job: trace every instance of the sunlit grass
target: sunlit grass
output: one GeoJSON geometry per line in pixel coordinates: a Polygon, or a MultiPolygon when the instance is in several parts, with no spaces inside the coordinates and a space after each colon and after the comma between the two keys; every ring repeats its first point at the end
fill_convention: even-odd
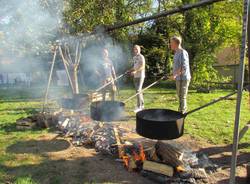
{"type": "MultiPolygon", "coordinates": [[[[9,93],[5,90],[0,92],[0,174],[0,183],[8,182],[22,184],[32,184],[37,182],[29,176],[37,173],[38,171],[34,171],[34,173],[29,173],[24,169],[23,171],[19,171],[18,176],[13,175],[3,166],[14,167],[12,168],[28,165],[36,165],[45,161],[38,155],[30,154],[24,154],[8,153],[7,148],[19,141],[23,141],[35,139],[44,134],[47,134],[47,130],[36,130],[20,131],[16,129],[15,122],[18,118],[30,115],[43,106],[40,101],[42,98],[42,91],[34,98],[33,94],[30,93],[26,94],[25,90],[19,94],[12,92],[9,93]]],[[[234,126],[235,106],[236,100],[234,99],[222,101],[211,106],[196,112],[187,116],[185,126],[185,134],[189,134],[196,139],[214,144],[228,144],[232,143],[233,131],[234,126]]],[[[144,94],[146,108],[164,108],[177,110],[178,104],[174,89],[170,89],[162,87],[148,89],[144,94]]],[[[218,97],[226,95],[232,91],[219,90],[209,94],[197,93],[193,90],[191,90],[188,96],[188,106],[190,110],[205,104],[218,97]]],[[[245,91],[244,94],[242,103],[241,122],[241,129],[250,119],[250,111],[248,107],[248,95],[245,91]]],[[[125,88],[120,90],[118,99],[122,101],[135,93],[134,88],[125,88]]],[[[134,116],[135,99],[134,99],[126,103],[126,111],[130,116],[134,116]]],[[[241,143],[249,143],[250,130],[241,141],[241,143]]],[[[250,152],[250,147],[240,150],[250,152]]],[[[134,124],[135,120],[134,119],[129,121],[129,123],[134,124]]],[[[59,178],[55,178],[55,184],[58,179],[59,178]]],[[[45,171],[40,171],[38,172],[47,172],[45,171]]]]}

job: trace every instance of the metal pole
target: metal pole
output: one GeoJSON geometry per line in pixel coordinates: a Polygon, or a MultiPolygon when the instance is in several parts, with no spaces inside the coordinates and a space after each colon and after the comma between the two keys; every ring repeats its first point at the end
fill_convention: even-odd
{"type": "Polygon", "coordinates": [[[126,27],[144,22],[151,20],[158,19],[162,17],[164,17],[178,13],[186,11],[192,9],[205,6],[210,5],[217,2],[226,1],[224,0],[201,0],[196,3],[188,4],[181,6],[178,7],[170,10],[161,12],[162,13],[157,13],[151,16],[143,17],[145,18],[140,18],[136,20],[130,22],[118,24],[116,24],[104,27],[104,31],[113,31],[117,29],[120,29],[126,27]]]}
{"type": "Polygon", "coordinates": [[[246,51],[245,53],[246,47],[247,32],[248,22],[248,12],[249,0],[244,0],[244,7],[243,20],[242,37],[242,41],[240,57],[240,62],[239,73],[240,75],[238,81],[238,88],[237,99],[236,110],[234,127],[233,146],[231,162],[230,179],[230,184],[235,184],[235,175],[237,164],[238,142],[239,144],[239,132],[240,118],[241,106],[242,96],[244,81],[244,75],[245,65],[244,60],[245,62],[245,57],[246,51]]]}
{"type": "MultiPolygon", "coordinates": [[[[248,37],[248,81],[250,85],[250,30],[249,32],[250,28],[250,14],[248,14],[248,29],[247,33],[248,37]]],[[[250,107],[250,88],[249,90],[249,109],[250,107]]],[[[248,5],[248,10],[250,13],[250,5],[248,5]]]]}
{"type": "Polygon", "coordinates": [[[115,82],[116,81],[122,77],[126,75],[127,75],[127,71],[126,73],[122,74],[113,80],[107,83],[95,90],[95,92],[98,92],[108,86],[112,84],[111,83],[115,82]]]}
{"type": "Polygon", "coordinates": [[[125,103],[132,99],[146,90],[160,82],[161,80],[166,79],[166,76],[164,76],[162,77],[148,86],[143,89],[139,92],[138,92],[132,96],[123,101],[125,103]]]}

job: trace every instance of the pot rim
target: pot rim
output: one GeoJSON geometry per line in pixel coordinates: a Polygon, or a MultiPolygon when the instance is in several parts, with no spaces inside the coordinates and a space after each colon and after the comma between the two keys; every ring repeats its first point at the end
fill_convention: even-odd
{"type": "Polygon", "coordinates": [[[168,112],[168,113],[170,112],[174,113],[179,116],[180,116],[180,118],[176,118],[176,120],[175,121],[179,119],[185,118],[185,115],[177,111],[169,109],[157,108],[151,108],[149,109],[145,109],[140,111],[136,113],[136,118],[139,118],[139,122],[141,120],[151,122],[153,122],[158,123],[156,122],[162,123],[167,122],[171,122],[174,120],[151,120],[147,118],[142,117],[145,115],[145,114],[157,111],[168,112]]]}

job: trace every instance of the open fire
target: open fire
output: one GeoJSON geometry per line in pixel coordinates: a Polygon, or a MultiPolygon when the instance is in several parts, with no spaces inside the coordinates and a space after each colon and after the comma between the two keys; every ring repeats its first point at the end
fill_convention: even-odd
{"type": "Polygon", "coordinates": [[[124,155],[121,156],[124,163],[124,166],[130,171],[137,170],[137,171],[142,169],[143,162],[147,159],[146,158],[143,148],[144,147],[140,144],[131,144],[133,145],[125,146],[124,147],[124,155]]]}
{"type": "MultiPolygon", "coordinates": [[[[207,180],[207,171],[212,172],[209,169],[213,168],[216,172],[216,166],[210,162],[205,155],[199,157],[194,153],[180,145],[174,141],[157,141],[157,142],[140,139],[136,140],[132,139],[129,142],[127,139],[129,135],[134,133],[132,131],[124,128],[115,123],[105,123],[92,120],[88,114],[76,111],[69,111],[61,110],[60,112],[54,113],[52,117],[48,114],[43,114],[42,117],[46,119],[48,124],[53,122],[49,120],[57,121],[57,125],[60,135],[64,136],[68,138],[71,137],[73,145],[78,146],[92,145],[96,150],[98,152],[105,154],[109,154],[119,158],[119,161],[121,161],[128,172],[137,172],[150,179],[159,179],[167,183],[175,182],[178,183],[194,183],[198,180],[207,180]]],[[[35,123],[37,118],[30,117],[28,119],[35,123]]],[[[18,119],[19,124],[27,119],[19,120],[18,119]]],[[[35,117],[41,117],[37,115],[35,117]]]]}

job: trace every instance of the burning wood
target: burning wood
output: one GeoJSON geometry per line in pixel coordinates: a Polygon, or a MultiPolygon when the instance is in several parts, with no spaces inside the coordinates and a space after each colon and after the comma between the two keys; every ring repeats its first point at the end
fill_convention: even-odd
{"type": "Polygon", "coordinates": [[[123,146],[124,152],[124,156],[122,156],[122,157],[124,164],[124,165],[129,171],[138,170],[138,171],[142,169],[143,162],[146,160],[145,154],[143,148],[144,147],[140,144],[133,144],[131,145],[125,145],[123,146]]]}
{"type": "Polygon", "coordinates": [[[207,178],[206,169],[209,167],[213,166],[205,155],[196,155],[196,154],[186,150],[182,145],[178,145],[175,141],[170,141],[146,142],[143,144],[134,139],[126,142],[128,133],[132,134],[130,130],[121,127],[117,125],[95,121],[90,118],[89,115],[79,111],[68,111],[62,110],[51,114],[41,113],[30,117],[17,120],[17,124],[28,126],[33,123],[38,124],[40,126],[49,127],[57,122],[57,126],[64,136],[72,138],[72,143],[77,146],[91,145],[95,148],[97,152],[117,156],[123,163],[126,169],[131,172],[134,171],[140,172],[147,176],[147,177],[161,180],[167,183],[194,183],[198,180],[203,180],[207,178]]]}

